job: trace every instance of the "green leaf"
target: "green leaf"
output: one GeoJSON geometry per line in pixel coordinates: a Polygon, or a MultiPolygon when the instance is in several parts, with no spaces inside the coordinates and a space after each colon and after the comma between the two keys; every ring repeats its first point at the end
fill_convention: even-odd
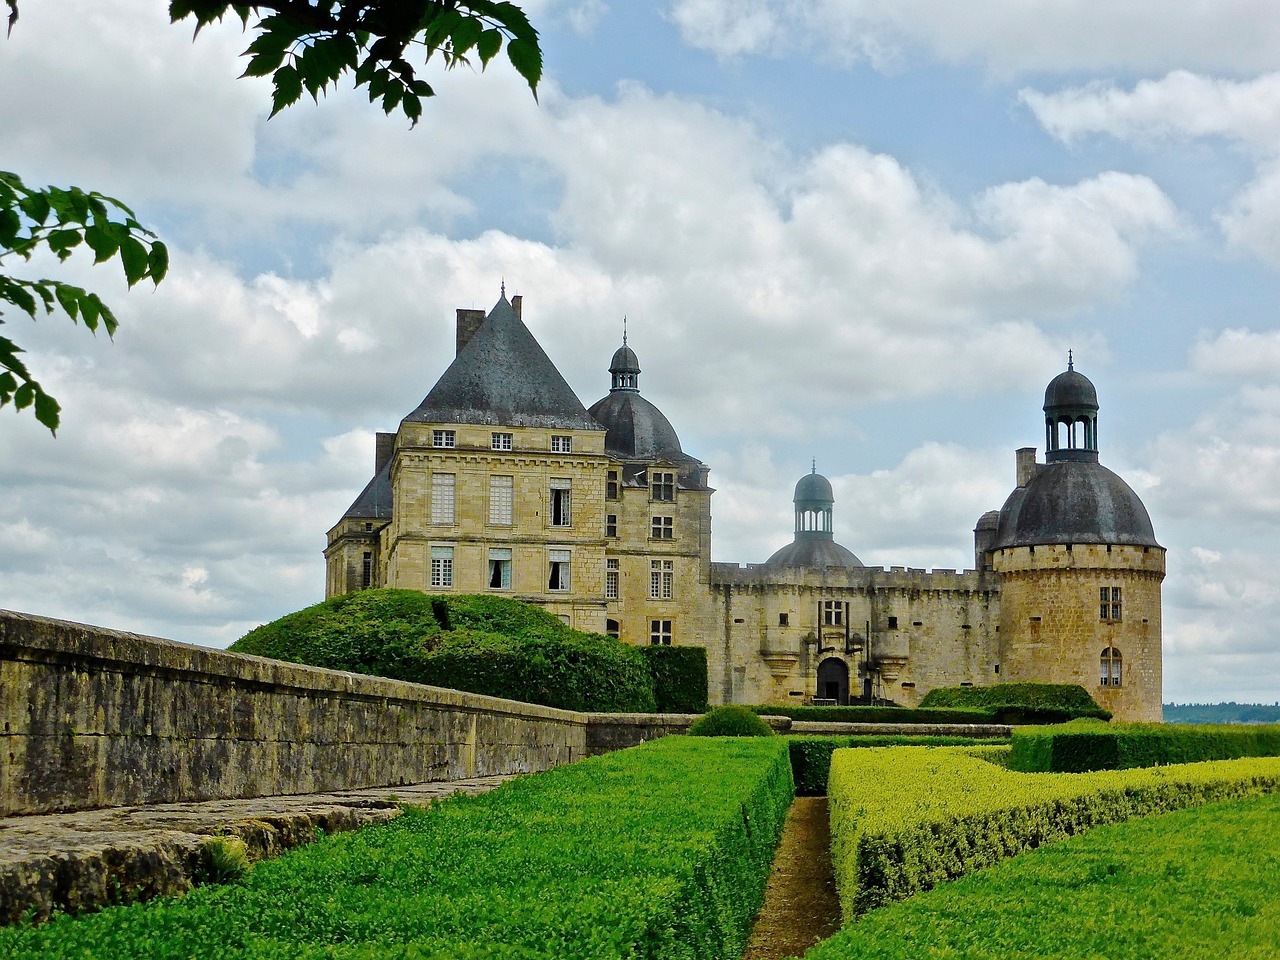
{"type": "Polygon", "coordinates": [[[95,263],[101,263],[115,255],[119,248],[119,241],[108,228],[109,225],[102,225],[95,223],[86,227],[84,233],[84,239],[95,252],[95,263]]]}
{"type": "Polygon", "coordinates": [[[452,47],[452,51],[455,56],[461,56],[474,47],[481,37],[484,29],[481,22],[473,18],[465,18],[460,21],[452,32],[450,39],[452,47]]]}
{"type": "Polygon", "coordinates": [[[2,209],[0,213],[0,244],[11,246],[16,239],[21,228],[21,219],[17,211],[13,209],[2,209]]]}
{"type": "Polygon", "coordinates": [[[36,301],[29,291],[16,284],[12,287],[7,289],[5,298],[34,319],[37,313],[36,301]]]}
{"type": "Polygon", "coordinates": [[[54,398],[40,390],[35,397],[35,415],[38,421],[47,428],[56,436],[56,431],[60,424],[60,406],[54,398]]]}
{"type": "Polygon", "coordinates": [[[542,68],[542,55],[537,43],[518,38],[510,41],[507,45],[507,54],[510,61],[517,71],[528,83],[536,99],[537,93],[537,86],[541,78],[542,68]]]}
{"type": "Polygon", "coordinates": [[[46,243],[50,250],[56,254],[60,260],[66,260],[70,255],[71,250],[82,242],[83,236],[79,230],[67,229],[53,230],[46,236],[46,243]]]}
{"type": "Polygon", "coordinates": [[[26,215],[37,224],[43,224],[50,212],[51,207],[47,196],[40,192],[33,192],[25,197],[19,202],[19,206],[26,215]]]}
{"type": "Polygon", "coordinates": [[[85,291],[80,288],[68,284],[58,283],[55,287],[56,300],[73,321],[77,320],[79,309],[79,299],[85,295],[85,291]]]}
{"type": "Polygon", "coordinates": [[[169,266],[169,255],[165,244],[157,240],[152,243],[148,258],[148,265],[149,275],[155,285],[159,284],[167,274],[169,266]]]}
{"type": "Polygon", "coordinates": [[[273,79],[274,86],[273,97],[273,108],[269,116],[273,116],[285,107],[297,102],[300,98],[302,93],[302,81],[297,70],[292,66],[286,65],[275,72],[273,79]]]}
{"type": "Polygon", "coordinates": [[[94,294],[81,291],[84,295],[79,298],[80,307],[85,325],[89,330],[96,330],[98,319],[101,313],[103,306],[98,297],[94,294]]]}
{"type": "Polygon", "coordinates": [[[13,402],[17,410],[22,410],[32,405],[35,398],[35,386],[33,382],[28,381],[19,386],[13,395],[13,402]]]}
{"type": "Polygon", "coordinates": [[[499,51],[502,45],[502,34],[497,28],[484,31],[477,42],[477,51],[483,66],[488,64],[499,51]]]}

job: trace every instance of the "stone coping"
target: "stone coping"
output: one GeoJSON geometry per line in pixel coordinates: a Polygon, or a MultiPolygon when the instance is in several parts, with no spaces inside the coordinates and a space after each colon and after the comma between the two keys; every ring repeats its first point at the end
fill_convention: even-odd
{"type": "Polygon", "coordinates": [[[896,736],[937,736],[964,737],[988,739],[993,738],[1009,738],[1014,727],[1000,724],[939,724],[917,723],[871,723],[792,721],[788,734],[797,735],[873,735],[896,736]]]}

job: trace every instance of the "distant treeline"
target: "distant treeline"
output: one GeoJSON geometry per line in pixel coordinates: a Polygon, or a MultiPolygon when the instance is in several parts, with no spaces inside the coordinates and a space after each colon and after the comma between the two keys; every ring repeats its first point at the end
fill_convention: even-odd
{"type": "Polygon", "coordinates": [[[1199,724],[1264,723],[1280,723],[1280,702],[1271,705],[1261,704],[1244,704],[1233,702],[1208,704],[1163,704],[1163,720],[1168,723],[1199,724]]]}

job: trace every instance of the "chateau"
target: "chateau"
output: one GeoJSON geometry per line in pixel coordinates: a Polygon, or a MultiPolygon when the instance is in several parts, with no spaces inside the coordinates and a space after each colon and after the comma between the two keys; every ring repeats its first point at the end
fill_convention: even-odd
{"type": "Polygon", "coordinates": [[[914,706],[932,687],[1017,681],[1079,682],[1120,719],[1161,720],[1161,588],[1166,562],[1144,505],[1126,482],[1099,462],[1096,388],[1071,365],[1049,383],[1045,396],[1045,463],[1038,463],[1034,447],[1016,451],[1016,485],[1000,510],[983,514],[974,531],[975,569],[963,571],[868,567],[834,539],[832,485],[814,471],[795,485],[795,539],[761,564],[712,563],[709,467],[684,451],[667,417],[640,393],[638,357],[625,342],[612,356],[610,393],[586,409],[521,320],[521,297],[504,295],[491,311],[457,310],[456,356],[426,397],[391,433],[378,433],[373,478],[328,534],[326,597],[382,586],[437,592],[500,593],[539,604],[574,627],[637,643],[698,645],[707,649],[712,703],[891,702],[914,706]]]}

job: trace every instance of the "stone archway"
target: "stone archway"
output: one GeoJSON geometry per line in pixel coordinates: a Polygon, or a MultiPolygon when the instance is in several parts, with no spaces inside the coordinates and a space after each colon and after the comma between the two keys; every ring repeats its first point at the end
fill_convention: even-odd
{"type": "Polygon", "coordinates": [[[817,690],[816,695],[817,699],[833,700],[839,705],[847,705],[849,701],[849,669],[844,661],[835,657],[829,657],[819,664],[817,672],[817,690]]]}

